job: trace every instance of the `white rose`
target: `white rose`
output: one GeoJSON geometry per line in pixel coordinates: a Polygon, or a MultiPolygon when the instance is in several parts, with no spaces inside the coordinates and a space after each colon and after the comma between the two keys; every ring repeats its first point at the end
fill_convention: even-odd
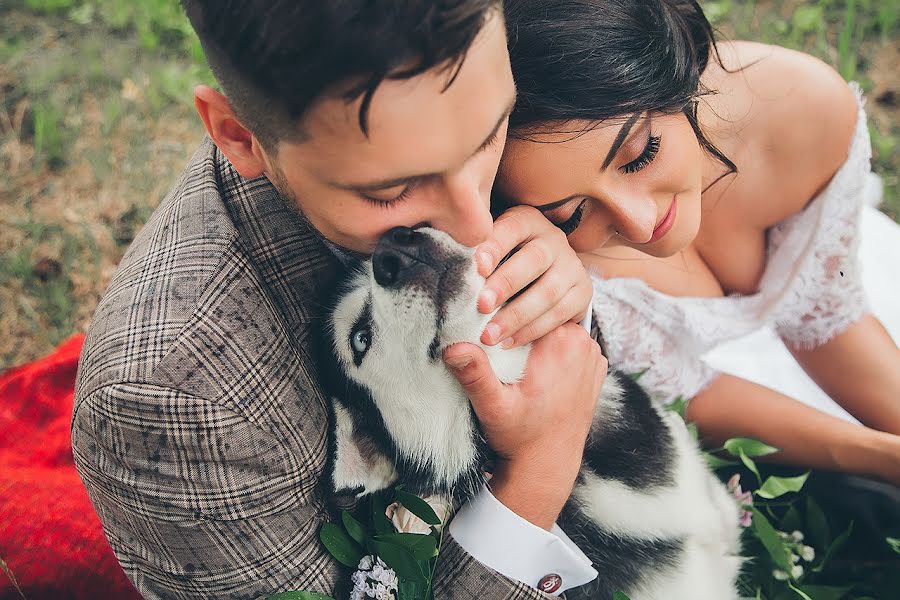
{"type": "MultiPolygon", "coordinates": [[[[395,501],[387,507],[385,511],[386,516],[390,519],[397,530],[402,533],[414,533],[427,534],[431,533],[430,526],[404,507],[395,501]]],[[[450,511],[451,504],[449,499],[443,496],[434,495],[423,498],[431,507],[442,524],[436,527],[440,529],[446,521],[450,511]]]]}

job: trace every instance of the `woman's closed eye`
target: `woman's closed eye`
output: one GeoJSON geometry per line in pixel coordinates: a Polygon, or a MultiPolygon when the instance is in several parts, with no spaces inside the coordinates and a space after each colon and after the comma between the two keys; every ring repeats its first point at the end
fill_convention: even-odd
{"type": "Polygon", "coordinates": [[[638,157],[626,164],[618,168],[622,173],[633,173],[641,170],[650,164],[655,158],[660,148],[661,136],[656,136],[649,134],[647,143],[642,152],[638,157]]]}
{"type": "Polygon", "coordinates": [[[588,198],[582,198],[577,204],[575,209],[565,221],[557,222],[557,219],[551,217],[551,221],[568,236],[580,225],[584,215],[584,210],[588,201],[588,198]]]}

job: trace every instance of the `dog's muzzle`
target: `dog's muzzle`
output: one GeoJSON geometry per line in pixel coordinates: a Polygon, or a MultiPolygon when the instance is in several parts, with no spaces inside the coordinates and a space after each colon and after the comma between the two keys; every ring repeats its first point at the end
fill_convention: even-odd
{"type": "Polygon", "coordinates": [[[395,227],[383,235],[380,239],[372,257],[373,273],[377,284],[386,288],[404,287],[413,278],[424,269],[434,270],[434,258],[433,254],[434,242],[430,237],[423,233],[407,227],[395,227]]]}

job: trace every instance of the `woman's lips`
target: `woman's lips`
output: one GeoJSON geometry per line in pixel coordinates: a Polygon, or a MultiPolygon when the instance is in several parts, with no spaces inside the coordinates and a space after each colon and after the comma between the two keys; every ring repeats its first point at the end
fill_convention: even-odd
{"type": "Polygon", "coordinates": [[[658,240],[668,233],[674,223],[677,212],[677,199],[673,197],[673,201],[668,211],[662,221],[656,226],[648,243],[654,242],[658,240]]]}

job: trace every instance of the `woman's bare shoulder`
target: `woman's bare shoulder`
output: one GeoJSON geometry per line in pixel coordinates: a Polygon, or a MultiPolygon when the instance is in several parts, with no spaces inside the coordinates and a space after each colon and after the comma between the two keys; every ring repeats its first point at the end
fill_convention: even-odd
{"type": "Polygon", "coordinates": [[[830,66],[810,55],[780,47],[750,42],[730,42],[720,44],[720,52],[725,68],[715,64],[708,69],[703,81],[718,92],[712,99],[719,130],[732,137],[729,146],[741,149],[744,164],[737,165],[760,192],[778,198],[777,202],[764,203],[758,215],[760,224],[776,222],[801,210],[827,183],[845,161],[855,128],[858,110],[855,95],[845,81],[830,66]]]}

